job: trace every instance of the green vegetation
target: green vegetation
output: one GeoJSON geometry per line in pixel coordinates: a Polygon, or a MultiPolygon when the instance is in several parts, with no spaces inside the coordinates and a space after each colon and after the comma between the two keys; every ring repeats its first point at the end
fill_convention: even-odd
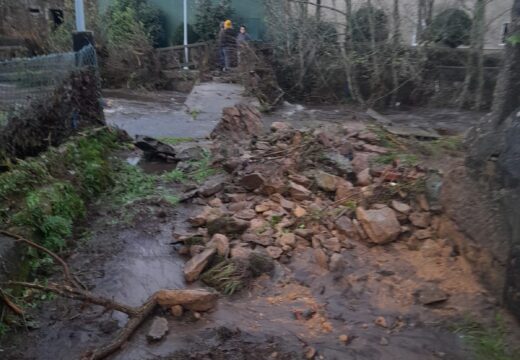
{"type": "Polygon", "coordinates": [[[245,282],[248,276],[247,267],[241,262],[230,260],[223,260],[203,274],[201,278],[203,282],[226,295],[232,295],[245,287],[245,282]]]}
{"type": "Polygon", "coordinates": [[[193,138],[185,137],[187,138],[179,137],[181,138],[175,137],[161,137],[163,138],[159,138],[158,140],[164,143],[171,145],[176,145],[182,143],[195,141],[195,139],[193,138]]]}
{"type": "Polygon", "coordinates": [[[1,127],[7,124],[8,120],[8,112],[0,110],[0,127],[1,127]]]}
{"type": "Polygon", "coordinates": [[[164,180],[169,182],[184,183],[188,180],[188,176],[182,171],[178,169],[175,169],[163,175],[164,180]]]}
{"type": "Polygon", "coordinates": [[[518,349],[512,350],[509,347],[506,339],[507,335],[507,329],[503,320],[500,316],[496,316],[495,326],[485,326],[473,320],[468,319],[461,325],[454,329],[454,332],[460,334],[463,338],[473,349],[477,360],[512,360],[520,358],[520,352],[518,349]]]}
{"type": "MultiPolygon", "coordinates": [[[[130,221],[130,214],[126,206],[142,199],[157,198],[172,205],[178,204],[178,198],[164,187],[165,179],[159,175],[145,174],[140,168],[131,166],[110,156],[114,150],[120,147],[116,133],[105,128],[78,138],[74,138],[59,148],[52,148],[37,158],[28,160],[21,160],[9,171],[0,174],[0,219],[5,228],[11,228],[51,250],[57,252],[64,251],[73,233],[74,225],[86,216],[86,204],[105,193],[104,201],[120,211],[123,219],[130,221]]],[[[33,249],[29,249],[27,254],[32,275],[46,274],[53,265],[51,259],[33,249]]],[[[209,161],[206,157],[198,163],[197,172],[208,173],[209,161]]],[[[201,173],[195,173],[197,178],[201,178],[201,173]]]]}
{"type": "Polygon", "coordinates": [[[469,45],[470,41],[470,35],[473,21],[470,17],[464,10],[454,8],[450,8],[443,11],[436,16],[435,17],[428,31],[430,36],[434,42],[440,43],[450,47],[455,48],[461,45],[469,45]]]}
{"type": "Polygon", "coordinates": [[[419,160],[417,156],[412,154],[392,152],[388,152],[390,153],[380,155],[375,158],[374,162],[378,164],[388,165],[397,162],[404,165],[409,166],[414,166],[418,164],[419,160]]]}
{"type": "Polygon", "coordinates": [[[190,114],[193,119],[193,120],[197,120],[198,117],[201,111],[198,109],[192,109],[190,112],[190,114]]]}
{"type": "MultiPolygon", "coordinates": [[[[86,213],[86,202],[106,189],[112,182],[112,170],[108,154],[117,147],[117,135],[109,130],[100,130],[81,138],[73,139],[59,148],[50,149],[38,158],[24,161],[20,160],[10,171],[0,174],[0,217],[5,226],[18,228],[20,233],[24,234],[52,251],[59,252],[65,248],[68,239],[72,236],[73,224],[84,217],[86,213]]],[[[27,252],[31,273],[41,272],[53,266],[51,259],[31,248],[27,252]]]]}
{"type": "Polygon", "coordinates": [[[233,10],[231,4],[231,0],[222,0],[215,4],[215,2],[211,0],[200,0],[197,5],[196,13],[195,32],[199,35],[200,39],[204,41],[216,39],[219,31],[220,23],[233,16],[233,10]]]}
{"type": "Polygon", "coordinates": [[[421,142],[418,147],[420,152],[428,156],[440,156],[446,154],[455,154],[460,152],[464,150],[464,145],[462,137],[458,136],[452,136],[450,137],[444,137],[440,139],[432,141],[426,142],[421,142]]]}
{"type": "Polygon", "coordinates": [[[388,37],[389,32],[388,27],[388,18],[384,11],[385,10],[378,9],[373,6],[364,6],[359,8],[354,15],[353,24],[353,41],[359,43],[367,43],[371,41],[373,36],[376,42],[380,42],[385,41],[388,37]],[[373,35],[369,25],[373,19],[376,30],[374,35],[373,35]]]}
{"type": "Polygon", "coordinates": [[[210,151],[204,151],[201,160],[193,160],[189,162],[189,171],[184,171],[177,169],[162,175],[163,180],[170,182],[184,183],[190,180],[200,184],[202,183],[210,177],[216,174],[218,170],[212,167],[212,159],[210,151]]]}

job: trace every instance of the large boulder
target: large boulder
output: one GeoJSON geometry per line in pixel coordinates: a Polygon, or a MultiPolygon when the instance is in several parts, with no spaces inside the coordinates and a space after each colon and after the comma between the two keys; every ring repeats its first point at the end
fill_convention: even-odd
{"type": "Polygon", "coordinates": [[[401,227],[394,211],[386,206],[379,209],[366,210],[360,206],[356,210],[356,216],[369,238],[371,242],[378,244],[385,244],[396,240],[401,232],[401,227]]]}
{"type": "Polygon", "coordinates": [[[184,271],[184,275],[187,282],[192,282],[198,279],[201,273],[203,272],[214,255],[216,254],[217,250],[215,247],[211,247],[196,255],[192,258],[185,264],[184,271]]]}
{"type": "Polygon", "coordinates": [[[224,108],[222,118],[210,135],[212,139],[218,139],[224,141],[229,141],[240,142],[251,139],[252,137],[261,135],[263,128],[261,120],[261,114],[255,107],[243,104],[237,104],[236,106],[224,108]]]}

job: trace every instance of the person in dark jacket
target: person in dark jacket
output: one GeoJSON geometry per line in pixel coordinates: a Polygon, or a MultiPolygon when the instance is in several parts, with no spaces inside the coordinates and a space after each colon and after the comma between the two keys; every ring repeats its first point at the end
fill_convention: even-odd
{"type": "Polygon", "coordinates": [[[248,42],[252,40],[251,36],[247,33],[247,29],[245,25],[243,25],[240,27],[240,31],[237,37],[237,42],[239,46],[248,42]]]}
{"type": "Polygon", "coordinates": [[[237,44],[238,54],[238,62],[240,66],[242,60],[242,56],[245,51],[248,43],[252,40],[251,36],[247,33],[247,29],[245,25],[241,25],[239,33],[236,40],[237,44]]]}
{"type": "Polygon", "coordinates": [[[221,39],[223,35],[224,29],[224,22],[220,22],[220,25],[218,35],[217,37],[218,41],[219,61],[219,65],[220,69],[223,69],[225,66],[224,47],[223,49],[221,42],[221,39]]]}
{"type": "Polygon", "coordinates": [[[236,41],[231,20],[226,20],[224,23],[224,30],[220,33],[219,40],[219,44],[222,49],[223,54],[224,58],[224,71],[230,70],[231,65],[231,57],[233,53],[236,49],[236,41]]]}

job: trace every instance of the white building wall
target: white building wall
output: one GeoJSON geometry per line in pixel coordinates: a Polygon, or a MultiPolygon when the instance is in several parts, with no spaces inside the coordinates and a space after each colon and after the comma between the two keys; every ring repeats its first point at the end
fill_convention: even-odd
{"type": "MultiPolygon", "coordinates": [[[[499,49],[503,47],[502,43],[504,24],[510,23],[512,5],[514,0],[488,0],[486,18],[487,27],[485,47],[488,49],[499,49]]],[[[409,44],[413,44],[416,37],[417,24],[418,18],[418,0],[400,0],[401,32],[404,40],[409,44]]],[[[435,15],[447,8],[452,7],[458,7],[466,11],[471,14],[474,7],[475,0],[436,0],[434,10],[435,15]]],[[[345,23],[345,16],[332,10],[322,9],[322,18],[326,20],[334,23],[339,27],[345,23]]],[[[372,4],[377,7],[384,9],[389,15],[390,22],[393,8],[393,0],[372,0],[372,4]]],[[[322,5],[334,8],[342,12],[346,10],[345,0],[321,0],[322,5]]],[[[367,0],[352,0],[354,11],[367,3],[367,0]]],[[[309,11],[314,14],[317,7],[309,6],[309,11]]]]}

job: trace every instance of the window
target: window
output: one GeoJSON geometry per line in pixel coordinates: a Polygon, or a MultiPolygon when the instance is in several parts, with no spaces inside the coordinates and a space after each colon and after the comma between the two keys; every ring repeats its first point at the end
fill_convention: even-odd
{"type": "Polygon", "coordinates": [[[55,28],[59,27],[64,21],[64,14],[63,10],[59,9],[49,9],[50,16],[50,20],[51,20],[54,27],[55,28]]]}
{"type": "Polygon", "coordinates": [[[502,35],[502,39],[501,43],[502,45],[506,44],[507,40],[510,30],[510,24],[508,23],[504,23],[503,26],[502,35]]]}

